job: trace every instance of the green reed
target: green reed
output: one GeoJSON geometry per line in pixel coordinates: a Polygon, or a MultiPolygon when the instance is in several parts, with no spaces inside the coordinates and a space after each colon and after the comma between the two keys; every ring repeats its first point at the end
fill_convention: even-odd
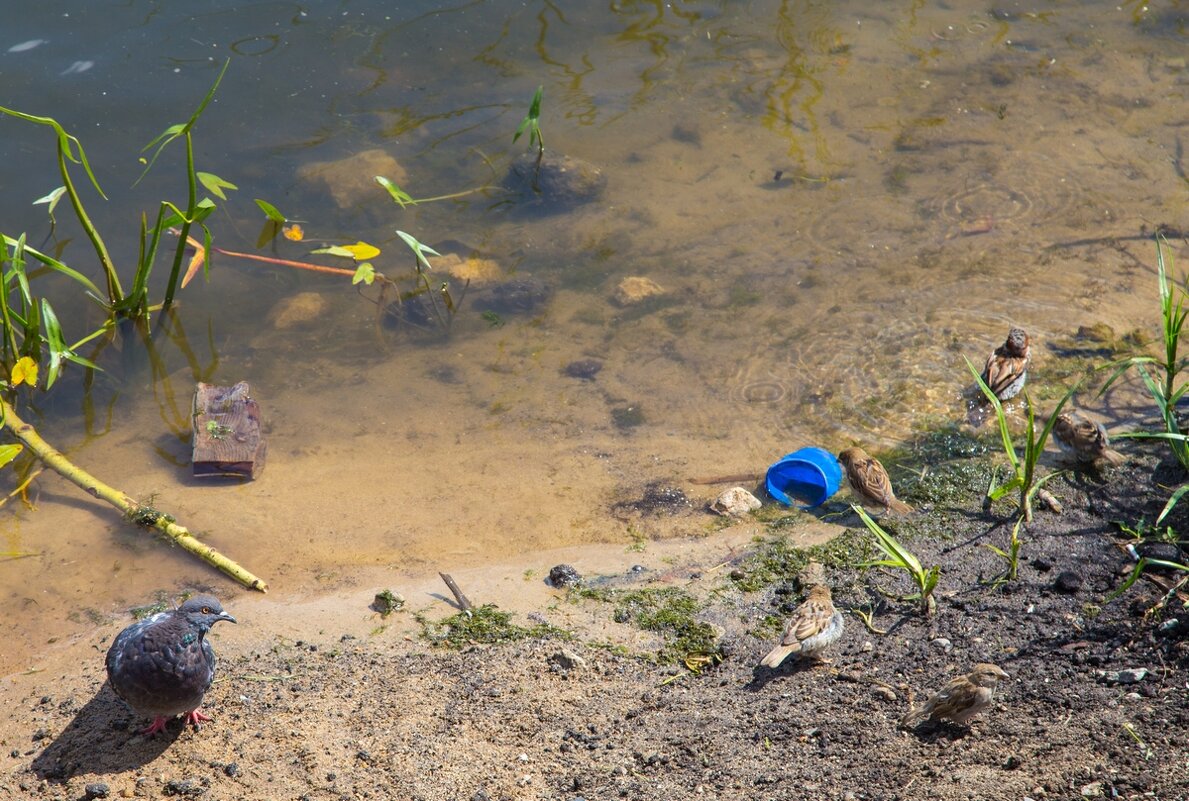
{"type": "Polygon", "coordinates": [[[1032,522],[1032,502],[1044,485],[1059,473],[1051,473],[1040,478],[1037,474],[1037,465],[1055,421],[1062,409],[1080,387],[1084,379],[1079,380],[1062,396],[1038,435],[1035,423],[1035,410],[1027,389],[1022,392],[1025,406],[1026,426],[1022,453],[1017,454],[1002,403],[982,378],[981,373],[967,357],[966,363],[979,388],[994,409],[1003,447],[1012,475],[1006,482],[989,487],[986,495],[988,504],[1006,496],[1014,491],[1018,491],[1018,509],[1024,523],[1032,522]]]}
{"type": "Polygon", "coordinates": [[[941,569],[938,564],[925,569],[918,557],[872,519],[861,506],[852,504],[852,508],[860,517],[866,526],[875,535],[875,543],[885,558],[864,563],[862,567],[882,566],[904,571],[910,577],[917,588],[916,592],[905,597],[905,600],[916,600],[920,602],[922,615],[929,616],[935,611],[936,603],[933,594],[939,580],[941,569]]]}

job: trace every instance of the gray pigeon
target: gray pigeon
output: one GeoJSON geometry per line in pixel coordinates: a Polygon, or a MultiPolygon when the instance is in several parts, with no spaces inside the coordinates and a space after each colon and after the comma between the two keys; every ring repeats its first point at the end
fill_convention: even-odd
{"type": "Polygon", "coordinates": [[[112,689],[138,714],[153,717],[153,722],[141,732],[145,735],[153,735],[165,730],[166,722],[174,716],[185,713],[185,722],[198,728],[200,723],[211,720],[198,709],[213,680],[216,661],[212,647],[204,638],[214,623],[221,620],[236,622],[235,618],[224,612],[218,600],[208,595],[199,595],[189,599],[176,609],[155,614],[124,629],[115,639],[106,655],[106,669],[112,689]]]}

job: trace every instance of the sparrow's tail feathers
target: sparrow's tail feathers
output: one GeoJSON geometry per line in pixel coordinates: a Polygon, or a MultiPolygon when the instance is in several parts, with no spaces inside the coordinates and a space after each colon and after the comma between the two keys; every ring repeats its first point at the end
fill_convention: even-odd
{"type": "Polygon", "coordinates": [[[1118,466],[1122,464],[1126,461],[1126,457],[1121,452],[1108,448],[1102,453],[1102,458],[1111,465],[1118,466]]]}
{"type": "Polygon", "coordinates": [[[799,645],[781,645],[771,650],[763,659],[760,664],[766,667],[773,669],[777,668],[788,656],[799,650],[799,645]]]}
{"type": "Polygon", "coordinates": [[[889,511],[896,514],[910,514],[914,509],[909,505],[897,499],[894,498],[889,501],[888,506],[889,511]]]}

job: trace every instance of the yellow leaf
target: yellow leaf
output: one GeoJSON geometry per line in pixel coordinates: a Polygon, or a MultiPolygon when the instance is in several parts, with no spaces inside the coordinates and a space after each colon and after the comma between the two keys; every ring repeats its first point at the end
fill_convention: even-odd
{"type": "Polygon", "coordinates": [[[362,261],[373,258],[382,252],[377,248],[364,242],[360,241],[353,245],[348,245],[340,246],[342,249],[350,252],[356,261],[362,261]]]}
{"type": "Polygon", "coordinates": [[[27,356],[22,356],[13,367],[11,375],[11,382],[14,387],[19,385],[25,383],[31,386],[36,386],[38,375],[38,364],[27,356]]]}
{"type": "Polygon", "coordinates": [[[291,241],[302,241],[304,237],[304,231],[301,225],[295,223],[282,229],[284,237],[291,241]]]}

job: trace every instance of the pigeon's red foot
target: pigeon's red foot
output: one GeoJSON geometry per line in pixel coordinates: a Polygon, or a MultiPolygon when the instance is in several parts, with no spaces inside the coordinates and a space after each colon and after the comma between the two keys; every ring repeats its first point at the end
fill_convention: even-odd
{"type": "Polygon", "coordinates": [[[203,713],[198,709],[195,709],[185,714],[184,724],[192,724],[196,730],[200,728],[200,723],[213,721],[213,719],[203,713]]]}
{"type": "Polygon", "coordinates": [[[142,736],[155,736],[165,731],[168,718],[164,716],[157,716],[150,725],[141,731],[142,736]]]}

